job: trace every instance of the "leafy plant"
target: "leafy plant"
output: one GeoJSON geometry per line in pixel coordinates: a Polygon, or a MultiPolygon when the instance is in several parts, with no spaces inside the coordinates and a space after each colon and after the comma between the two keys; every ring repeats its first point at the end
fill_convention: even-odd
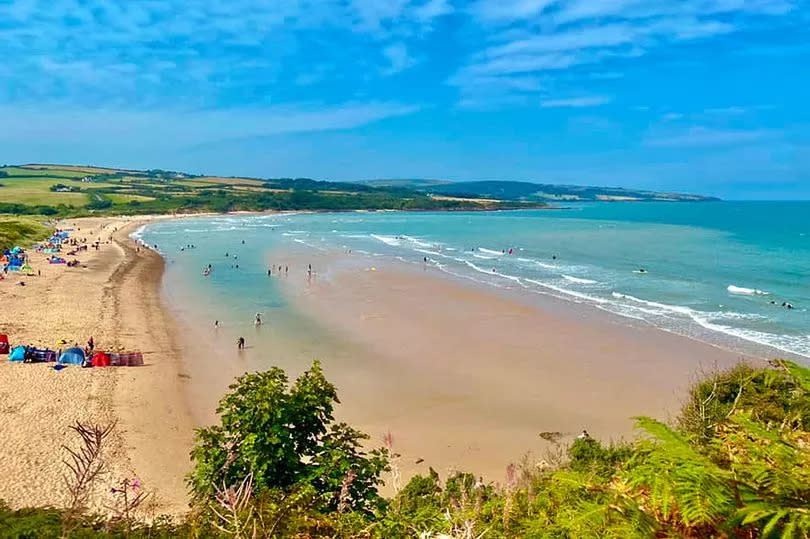
{"type": "Polygon", "coordinates": [[[325,379],[319,363],[315,364],[291,385],[282,369],[274,368],[264,372],[248,374],[237,379],[219,405],[220,424],[197,430],[197,442],[191,454],[195,467],[187,479],[196,500],[206,500],[221,484],[228,488],[237,485],[250,475],[257,490],[280,490],[284,492],[303,484],[311,486],[317,494],[323,511],[336,511],[342,490],[347,489],[348,503],[353,510],[370,511],[379,500],[377,488],[381,483],[380,475],[387,465],[387,452],[382,448],[367,453],[360,445],[369,437],[343,423],[334,424],[333,405],[338,402],[335,387],[325,379]],[[344,481],[351,473],[352,479],[348,486],[344,481]]]}

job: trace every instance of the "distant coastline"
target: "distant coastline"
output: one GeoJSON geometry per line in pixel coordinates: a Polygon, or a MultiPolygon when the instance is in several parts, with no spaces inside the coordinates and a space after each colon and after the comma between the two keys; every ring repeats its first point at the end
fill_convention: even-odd
{"type": "Polygon", "coordinates": [[[315,211],[388,210],[413,211],[479,211],[552,208],[552,204],[576,202],[703,201],[717,199],[698,195],[668,193],[620,188],[541,184],[511,181],[450,182],[435,180],[379,180],[352,182],[323,181],[306,178],[258,178],[209,176],[157,169],[133,170],[86,166],[39,164],[0,167],[0,212],[15,215],[42,215],[53,218],[72,218],[84,216],[100,216],[255,211],[307,210],[315,211]]]}

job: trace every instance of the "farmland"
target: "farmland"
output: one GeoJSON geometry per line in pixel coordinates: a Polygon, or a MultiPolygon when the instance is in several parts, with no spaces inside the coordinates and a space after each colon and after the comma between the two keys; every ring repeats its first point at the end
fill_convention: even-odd
{"type": "Polygon", "coordinates": [[[274,178],[268,179],[237,177],[205,176],[156,169],[141,171],[86,166],[27,164],[0,167],[0,213],[72,216],[91,214],[134,214],[213,211],[321,210],[395,209],[400,210],[470,210],[539,207],[543,204],[506,202],[501,200],[452,196],[435,196],[412,189],[396,186],[376,186],[360,183],[318,181],[306,178],[274,178]]]}

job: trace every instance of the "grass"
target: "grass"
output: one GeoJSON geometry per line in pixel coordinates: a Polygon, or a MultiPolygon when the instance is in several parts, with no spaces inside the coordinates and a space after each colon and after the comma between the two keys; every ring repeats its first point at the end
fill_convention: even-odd
{"type": "MultiPolygon", "coordinates": [[[[43,178],[35,177],[2,177],[0,181],[0,200],[7,203],[17,203],[31,205],[53,205],[64,204],[68,206],[79,207],[84,206],[88,200],[86,195],[82,193],[62,193],[50,191],[51,186],[61,183],[68,185],[65,177],[47,177],[43,178]]],[[[71,181],[69,185],[83,185],[71,181]]]]}
{"type": "Polygon", "coordinates": [[[102,167],[82,166],[65,165],[43,164],[26,164],[21,166],[21,168],[30,169],[69,171],[77,172],[82,174],[82,176],[89,174],[94,174],[115,173],[119,170],[102,167]]]}
{"type": "Polygon", "coordinates": [[[31,217],[20,217],[0,216],[0,250],[4,250],[16,246],[20,246],[26,248],[31,246],[48,237],[54,230],[43,223],[43,218],[31,217]]]}
{"type": "Polygon", "coordinates": [[[141,201],[141,202],[148,201],[152,201],[156,198],[146,196],[131,194],[107,194],[106,196],[115,204],[124,204],[134,200],[141,201]]]}
{"type": "Polygon", "coordinates": [[[23,176],[39,176],[68,178],[83,178],[89,174],[80,171],[70,170],[48,169],[37,169],[18,167],[1,167],[0,171],[6,172],[10,176],[14,177],[23,176]]]}
{"type": "Polygon", "coordinates": [[[261,180],[245,178],[210,177],[199,177],[201,178],[196,178],[192,181],[205,184],[232,185],[246,185],[261,186],[265,184],[265,182],[261,180]]]}

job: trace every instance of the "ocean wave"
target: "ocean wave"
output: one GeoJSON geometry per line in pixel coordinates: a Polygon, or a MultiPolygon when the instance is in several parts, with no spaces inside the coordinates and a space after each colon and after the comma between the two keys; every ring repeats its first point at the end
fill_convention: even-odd
{"type": "Polygon", "coordinates": [[[490,270],[487,270],[467,260],[462,260],[466,265],[479,272],[485,274],[500,277],[514,282],[520,285],[525,287],[522,283],[520,277],[512,275],[501,273],[494,269],[490,270]]]}
{"type": "Polygon", "coordinates": [[[390,246],[400,246],[400,240],[395,237],[391,236],[387,236],[374,234],[371,234],[371,237],[377,240],[390,246]]]}
{"type": "MultiPolygon", "coordinates": [[[[718,312],[702,312],[684,306],[670,305],[657,302],[644,300],[630,295],[613,292],[613,297],[617,299],[624,299],[646,306],[656,308],[668,313],[676,313],[687,317],[693,322],[703,328],[711,331],[797,355],[810,357],[810,336],[800,337],[775,334],[718,323],[716,318],[743,319],[751,319],[757,316],[740,313],[718,312]]],[[[656,314],[660,315],[664,313],[641,309],[650,314],[656,314]]],[[[625,314],[620,312],[616,314],[625,314]]]]}
{"type": "Polygon", "coordinates": [[[558,266],[541,262],[535,259],[529,258],[525,258],[519,257],[517,260],[521,262],[525,262],[529,263],[548,269],[557,269],[558,266]]]}
{"type": "Polygon", "coordinates": [[[599,281],[588,279],[575,277],[563,274],[562,277],[566,280],[573,283],[584,284],[597,284],[599,281]]]}
{"type": "Polygon", "coordinates": [[[130,234],[130,238],[140,241],[142,238],[145,231],[147,225],[145,224],[139,227],[133,232],[130,234]]]}
{"type": "Polygon", "coordinates": [[[768,292],[757,289],[743,287],[739,287],[734,285],[730,285],[726,288],[729,293],[741,295],[768,295],[768,292]]]}
{"type": "Polygon", "coordinates": [[[420,247],[427,248],[433,248],[438,244],[424,241],[421,239],[405,235],[402,235],[401,238],[405,239],[410,242],[420,247]]]}
{"type": "Polygon", "coordinates": [[[556,286],[549,283],[540,281],[533,279],[526,278],[525,281],[561,294],[589,302],[592,302],[598,304],[605,304],[610,302],[605,299],[556,286]]]}
{"type": "Polygon", "coordinates": [[[490,256],[474,253],[473,255],[475,258],[487,260],[491,260],[499,258],[498,256],[490,256]]]}
{"type": "Polygon", "coordinates": [[[683,315],[690,316],[695,312],[692,308],[676,305],[671,305],[642,299],[628,294],[624,294],[613,291],[612,296],[617,299],[624,299],[668,312],[681,314],[683,315]]]}
{"type": "Polygon", "coordinates": [[[484,253],[491,254],[499,256],[502,256],[504,253],[502,251],[498,251],[485,248],[481,247],[478,247],[477,250],[484,253]]]}

